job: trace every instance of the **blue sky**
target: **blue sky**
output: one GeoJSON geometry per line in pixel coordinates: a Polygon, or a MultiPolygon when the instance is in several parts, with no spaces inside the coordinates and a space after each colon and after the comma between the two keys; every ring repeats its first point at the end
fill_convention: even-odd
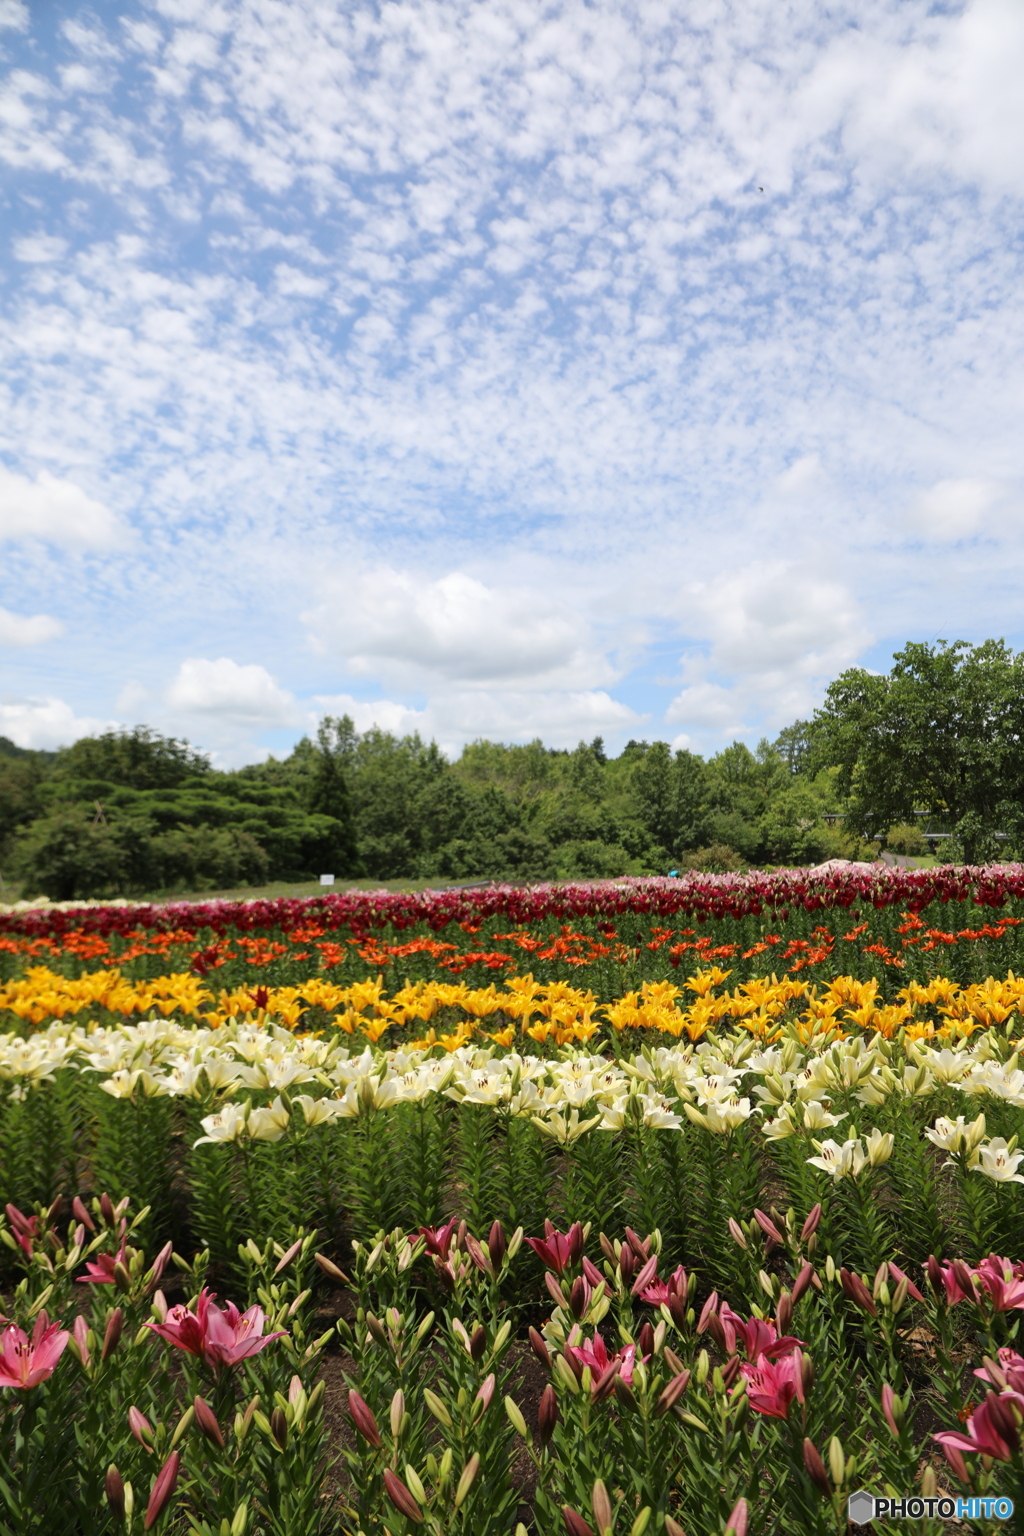
{"type": "Polygon", "coordinates": [[[568,745],[601,733],[614,750],[632,735],[715,751],[737,736],[752,742],[812,710],[830,679],[849,664],[881,668],[906,639],[1024,637],[1024,239],[1024,9],[1017,0],[948,4],[755,0],[583,4],[536,0],[308,0],[124,0],[116,5],[0,0],[0,730],[24,745],[54,746],[109,724],[143,721],[207,747],[227,766],[283,750],[327,711],[435,737],[451,752],[477,736],[568,745]]]}

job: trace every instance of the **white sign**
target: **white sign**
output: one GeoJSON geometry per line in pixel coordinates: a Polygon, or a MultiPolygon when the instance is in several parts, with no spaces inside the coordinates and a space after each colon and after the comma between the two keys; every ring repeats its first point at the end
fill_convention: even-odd
{"type": "Polygon", "coordinates": [[[321,886],[329,886],[335,883],[335,874],[321,874],[319,878],[321,886]]]}

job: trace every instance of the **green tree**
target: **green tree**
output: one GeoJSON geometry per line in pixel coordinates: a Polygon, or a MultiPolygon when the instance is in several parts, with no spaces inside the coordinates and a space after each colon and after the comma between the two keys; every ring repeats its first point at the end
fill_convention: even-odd
{"type": "Polygon", "coordinates": [[[323,872],[347,875],[359,873],[360,864],[351,801],[346,781],[345,766],[351,756],[355,744],[356,734],[352,719],[346,715],[338,719],[325,715],[318,728],[316,750],[313,756],[308,784],[308,808],[313,814],[332,818],[337,825],[329,855],[330,869],[323,872]]]}
{"type": "Polygon", "coordinates": [[[83,738],[58,753],[53,772],[56,779],[70,779],[126,786],[142,790],[177,786],[187,779],[210,771],[209,757],[191,747],[187,741],[165,737],[143,724],[130,730],[112,731],[93,737],[83,738]]]}
{"type": "Polygon", "coordinates": [[[954,835],[968,864],[1007,850],[998,833],[1019,847],[1024,816],[1024,652],[1015,656],[1002,640],[988,640],[973,648],[967,641],[908,644],[895,654],[891,674],[879,677],[857,668],[848,670],[832,683],[812,723],[815,760],[839,767],[839,788],[849,796],[845,826],[869,838],[894,824],[913,823],[923,814],[954,835]]]}

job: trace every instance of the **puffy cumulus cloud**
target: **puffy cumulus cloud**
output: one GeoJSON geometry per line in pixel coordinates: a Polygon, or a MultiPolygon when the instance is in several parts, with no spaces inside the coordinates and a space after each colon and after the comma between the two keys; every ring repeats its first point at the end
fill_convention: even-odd
{"type": "Polygon", "coordinates": [[[101,503],[91,498],[74,483],[54,476],[42,469],[34,479],[12,471],[0,462],[0,539],[13,540],[32,539],[60,545],[108,546],[118,542],[118,526],[113,514],[101,503]]]}
{"type": "Polygon", "coordinates": [[[24,31],[28,29],[30,17],[28,7],[23,0],[0,0],[0,30],[7,29],[18,31],[24,31]]]}
{"type": "Polygon", "coordinates": [[[192,658],[184,660],[166,692],[164,702],[171,714],[213,717],[223,717],[242,726],[281,727],[296,724],[300,718],[293,695],[280,687],[264,667],[257,664],[240,664],[226,656],[215,660],[192,658]]]}
{"type": "Polygon", "coordinates": [[[22,616],[0,606],[0,646],[19,648],[40,645],[63,634],[64,625],[59,620],[46,615],[22,616]]]}
{"type": "Polygon", "coordinates": [[[38,234],[31,236],[27,236],[13,242],[12,250],[15,257],[19,262],[33,264],[46,264],[58,261],[67,253],[67,242],[62,238],[38,234]]]}
{"type": "Polygon", "coordinates": [[[941,480],[923,492],[911,506],[908,520],[912,528],[928,538],[954,541],[980,534],[999,534],[999,521],[987,517],[1004,492],[1004,487],[994,479],[968,478],[941,480]]]}
{"type": "Polygon", "coordinates": [[[690,634],[704,642],[704,649],[687,654],[682,662],[684,684],[666,710],[665,721],[684,725],[697,740],[713,744],[732,737],[745,737],[759,729],[774,730],[811,710],[826,683],[841,669],[853,663],[872,638],[855,599],[845,586],[811,568],[780,562],[742,569],[711,588],[693,588],[684,623],[690,634]]]}
{"type": "Polygon", "coordinates": [[[56,697],[32,698],[15,698],[0,695],[0,733],[24,748],[53,749],[70,744],[82,737],[118,728],[118,721],[78,716],[70,705],[56,697]]]}
{"type": "Polygon", "coordinates": [[[317,697],[318,714],[349,714],[361,732],[373,726],[398,734],[419,731],[426,739],[435,738],[447,753],[454,756],[467,743],[480,738],[516,743],[542,738],[546,745],[567,748],[599,735],[617,739],[641,726],[646,718],[602,690],[552,691],[474,691],[436,691],[425,708],[417,709],[389,700],[361,701],[348,694],[317,697]]]}
{"type": "Polygon", "coordinates": [[[318,645],[340,650],[353,674],[431,679],[434,683],[483,688],[531,683],[535,686],[594,684],[610,680],[614,671],[592,642],[584,619],[546,593],[508,586],[491,586],[458,570],[434,580],[386,568],[368,572],[336,587],[331,598],[303,617],[318,645]]]}

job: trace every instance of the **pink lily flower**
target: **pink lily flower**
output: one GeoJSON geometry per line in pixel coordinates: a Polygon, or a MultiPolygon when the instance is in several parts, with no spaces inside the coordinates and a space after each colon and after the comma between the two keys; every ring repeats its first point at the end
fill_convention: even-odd
{"type": "Polygon", "coordinates": [[[1024,1267],[991,1253],[973,1272],[989,1295],[997,1312],[1024,1307],[1024,1267]]]}
{"type": "Polygon", "coordinates": [[[729,1353],[734,1349],[736,1337],[740,1340],[750,1363],[755,1364],[763,1357],[770,1360],[776,1359],[801,1347],[806,1347],[806,1343],[792,1336],[778,1334],[774,1323],[755,1317],[746,1322],[725,1303],[722,1308],[720,1316],[724,1327],[728,1324],[727,1331],[731,1338],[729,1353]]]}
{"type": "Polygon", "coordinates": [[[573,1223],[567,1233],[563,1234],[556,1231],[550,1221],[545,1221],[545,1238],[526,1238],[527,1245],[531,1246],[546,1268],[561,1277],[569,1265],[581,1256],[583,1242],[582,1227],[579,1222],[573,1223]]]}
{"type": "Polygon", "coordinates": [[[23,1390],[34,1387],[52,1374],[70,1338],[70,1333],[57,1323],[50,1324],[44,1309],[37,1316],[31,1341],[22,1329],[13,1324],[6,1327],[0,1339],[0,1386],[23,1390]]]}
{"type": "Polygon", "coordinates": [[[424,1227],[419,1228],[416,1236],[422,1236],[425,1240],[427,1253],[439,1259],[443,1262],[447,1261],[450,1249],[458,1229],[459,1223],[456,1217],[447,1223],[435,1229],[424,1227]]]}
{"type": "MultiPolygon", "coordinates": [[[[598,1381],[612,1364],[619,1363],[619,1375],[626,1385],[631,1385],[637,1352],[636,1345],[630,1345],[610,1355],[600,1332],[596,1330],[589,1344],[584,1336],[582,1345],[566,1344],[565,1353],[573,1358],[581,1368],[589,1366],[594,1383],[598,1381]]],[[[645,1361],[649,1356],[641,1356],[645,1361]]]]}
{"type": "Polygon", "coordinates": [[[215,1366],[232,1366],[260,1352],[273,1340],[284,1335],[283,1331],[268,1335],[263,1334],[265,1316],[262,1308],[254,1305],[243,1314],[229,1301],[223,1310],[214,1304],[214,1295],[203,1289],[198,1296],[195,1314],[181,1304],[170,1308],[164,1321],[144,1325],[169,1342],[215,1366]]]}
{"type": "Polygon", "coordinates": [[[974,1375],[1000,1390],[1009,1387],[1012,1391],[1024,1394],[1024,1358],[1016,1351],[1008,1347],[999,1349],[996,1363],[986,1360],[986,1364],[974,1370],[974,1375]]]}
{"type": "Polygon", "coordinates": [[[797,1372],[800,1368],[800,1363],[795,1355],[791,1353],[778,1360],[768,1359],[762,1356],[758,1363],[744,1363],[740,1370],[747,1383],[747,1397],[751,1408],[756,1412],[772,1417],[783,1419],[787,1418],[793,1399],[797,1394],[797,1372]]]}
{"type": "Polygon", "coordinates": [[[8,1203],[5,1209],[15,1240],[22,1249],[27,1258],[31,1259],[35,1240],[39,1235],[39,1218],[36,1216],[26,1217],[14,1204],[8,1203]]]}
{"type": "Polygon", "coordinates": [[[680,1264],[666,1280],[656,1279],[639,1292],[641,1299],[652,1305],[670,1304],[673,1299],[680,1300],[685,1304],[688,1293],[688,1279],[686,1269],[680,1264]]]}
{"type": "Polygon", "coordinates": [[[951,1431],[938,1433],[932,1437],[942,1444],[948,1455],[950,1450],[961,1452],[979,1453],[1004,1462],[1009,1461],[1020,1440],[1020,1435],[1008,1403],[1014,1401],[1019,1407],[1024,1408],[1024,1397],[1017,1393],[997,1394],[989,1391],[983,1403],[978,1406],[967,1420],[967,1434],[951,1431]]]}
{"type": "Polygon", "coordinates": [[[116,1255],[101,1253],[86,1262],[86,1274],[78,1277],[78,1283],[109,1284],[116,1283],[115,1266],[119,1264],[123,1266],[127,1266],[127,1242],[124,1238],[116,1255]]]}

